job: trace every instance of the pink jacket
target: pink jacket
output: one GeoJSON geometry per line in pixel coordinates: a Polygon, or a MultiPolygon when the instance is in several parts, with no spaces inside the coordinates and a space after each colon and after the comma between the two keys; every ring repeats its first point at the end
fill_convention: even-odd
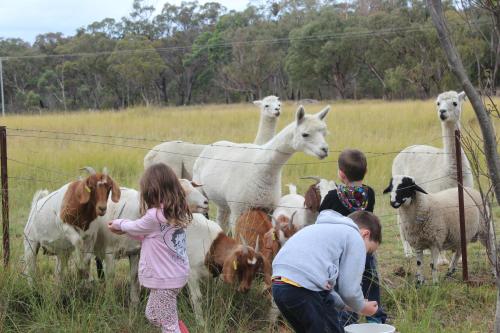
{"type": "Polygon", "coordinates": [[[129,236],[142,242],[139,265],[139,281],[143,287],[155,289],[164,289],[181,288],[186,284],[189,273],[189,265],[186,248],[186,235],[184,229],[169,225],[161,210],[162,209],[152,208],[147,210],[146,214],[141,218],[135,221],[123,219],[113,220],[113,228],[126,232],[129,236]]]}

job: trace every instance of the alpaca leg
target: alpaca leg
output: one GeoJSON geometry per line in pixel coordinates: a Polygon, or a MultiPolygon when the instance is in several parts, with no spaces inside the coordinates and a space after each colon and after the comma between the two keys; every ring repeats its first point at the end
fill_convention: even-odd
{"type": "Polygon", "coordinates": [[[130,276],[130,300],[132,307],[136,307],[139,303],[140,293],[140,287],[138,279],[139,254],[131,254],[133,255],[129,255],[130,276]]]}
{"type": "Polygon", "coordinates": [[[36,274],[36,260],[38,252],[40,247],[40,243],[29,239],[25,236],[24,243],[24,260],[23,273],[27,275],[28,278],[28,282],[31,286],[33,283],[33,279],[36,274]]]}
{"type": "Polygon", "coordinates": [[[438,264],[438,260],[440,253],[439,249],[436,247],[432,247],[434,248],[431,248],[432,261],[430,265],[432,274],[433,283],[436,284],[438,283],[438,269],[437,271],[438,264]]]}
{"type": "Polygon", "coordinates": [[[423,284],[425,280],[423,273],[423,250],[419,250],[416,250],[416,257],[417,269],[416,276],[417,280],[417,284],[423,284]]]}
{"type": "Polygon", "coordinates": [[[446,266],[450,263],[446,256],[446,252],[445,251],[441,251],[438,256],[437,266],[446,266]]]}
{"type": "Polygon", "coordinates": [[[217,213],[216,222],[220,225],[222,229],[226,232],[228,231],[228,219],[230,211],[228,206],[218,206],[217,213]]]}
{"type": "Polygon", "coordinates": [[[194,274],[191,274],[188,279],[188,285],[191,303],[192,304],[196,319],[200,326],[204,326],[204,319],[202,310],[201,305],[202,295],[200,289],[198,276],[194,274]]]}
{"type": "Polygon", "coordinates": [[[449,277],[450,277],[455,273],[457,264],[459,260],[461,257],[461,250],[459,249],[455,251],[452,257],[446,276],[449,277]]]}
{"type": "Polygon", "coordinates": [[[397,216],[397,223],[399,228],[400,236],[402,243],[405,256],[406,257],[408,258],[413,256],[413,251],[410,245],[406,239],[401,223],[399,213],[397,216]]]}
{"type": "Polygon", "coordinates": [[[238,219],[244,211],[245,209],[246,208],[242,205],[236,204],[234,205],[230,205],[229,225],[233,238],[236,234],[236,223],[238,219]]]}

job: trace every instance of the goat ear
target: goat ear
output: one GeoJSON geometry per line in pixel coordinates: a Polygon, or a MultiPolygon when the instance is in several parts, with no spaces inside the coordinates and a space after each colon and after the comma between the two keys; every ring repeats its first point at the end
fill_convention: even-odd
{"type": "Polygon", "coordinates": [[[305,117],[305,111],[303,106],[301,105],[300,105],[297,110],[296,113],[296,119],[297,125],[301,124],[305,117]]]}
{"type": "Polygon", "coordinates": [[[110,180],[112,187],[111,192],[112,190],[112,194],[111,198],[113,202],[117,203],[120,199],[121,195],[121,191],[118,185],[111,177],[107,176],[109,182],[110,180]]]}
{"type": "Polygon", "coordinates": [[[392,185],[393,179],[392,177],[391,177],[389,185],[385,190],[384,188],[383,194],[389,193],[391,192],[393,188],[393,183],[392,185]]]}
{"type": "Polygon", "coordinates": [[[304,196],[305,200],[304,201],[304,206],[314,212],[318,212],[319,210],[320,205],[321,201],[321,196],[315,184],[311,185],[310,185],[304,196]]]}
{"type": "Polygon", "coordinates": [[[425,194],[428,194],[425,190],[420,187],[419,185],[415,184],[414,187],[415,191],[418,191],[425,194]]]}
{"type": "Polygon", "coordinates": [[[256,100],[252,102],[254,103],[253,104],[259,107],[262,105],[262,101],[260,100],[256,100]]]}
{"type": "Polygon", "coordinates": [[[458,92],[458,97],[459,101],[465,101],[467,97],[464,91],[463,91],[459,93],[458,92]]]}
{"type": "Polygon", "coordinates": [[[239,251],[232,255],[227,259],[226,260],[223,265],[222,274],[223,281],[231,285],[234,281],[234,277],[239,267],[238,268],[239,263],[238,258],[239,251]]]}
{"type": "Polygon", "coordinates": [[[330,105],[328,105],[318,113],[316,115],[320,120],[324,120],[324,119],[329,112],[331,108],[330,105]]]}
{"type": "Polygon", "coordinates": [[[263,239],[264,244],[264,248],[268,248],[266,249],[272,248],[273,241],[277,240],[276,239],[276,233],[275,228],[271,228],[264,234],[263,239]]]}
{"type": "Polygon", "coordinates": [[[200,184],[199,184],[193,181],[191,181],[191,185],[196,188],[198,187],[202,187],[204,185],[200,184]]]}
{"type": "Polygon", "coordinates": [[[80,204],[87,204],[90,199],[91,190],[89,186],[87,185],[87,181],[85,180],[81,180],[77,185],[75,190],[75,194],[77,199],[80,204]]]}

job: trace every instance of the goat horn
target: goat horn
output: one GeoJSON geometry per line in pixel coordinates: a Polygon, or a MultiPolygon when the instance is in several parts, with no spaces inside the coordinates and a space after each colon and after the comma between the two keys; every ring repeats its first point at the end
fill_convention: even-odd
{"type": "Polygon", "coordinates": [[[240,239],[243,246],[243,252],[244,254],[248,254],[248,245],[246,241],[240,233],[240,239]]]}
{"type": "Polygon", "coordinates": [[[317,176],[306,176],[304,177],[299,178],[302,179],[311,179],[316,181],[316,184],[315,185],[319,184],[321,180],[321,178],[317,176]]]}
{"type": "Polygon", "coordinates": [[[84,170],[88,172],[89,174],[93,175],[97,174],[96,173],[95,169],[89,166],[86,166],[84,167],[79,170],[84,170]]]}
{"type": "Polygon", "coordinates": [[[259,236],[261,235],[257,235],[256,241],[256,245],[254,250],[255,250],[256,253],[260,252],[259,251],[259,236]]]}
{"type": "Polygon", "coordinates": [[[297,212],[298,211],[294,211],[292,214],[288,224],[288,228],[291,229],[293,225],[293,219],[294,217],[297,212]]]}

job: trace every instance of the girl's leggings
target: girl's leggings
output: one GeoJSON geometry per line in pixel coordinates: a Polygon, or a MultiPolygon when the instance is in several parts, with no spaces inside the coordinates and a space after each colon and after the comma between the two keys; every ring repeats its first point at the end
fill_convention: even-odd
{"type": "Polygon", "coordinates": [[[161,328],[162,333],[180,333],[180,329],[178,324],[177,301],[177,296],[180,291],[180,287],[176,289],[151,289],[145,312],[146,317],[152,324],[161,328]]]}

